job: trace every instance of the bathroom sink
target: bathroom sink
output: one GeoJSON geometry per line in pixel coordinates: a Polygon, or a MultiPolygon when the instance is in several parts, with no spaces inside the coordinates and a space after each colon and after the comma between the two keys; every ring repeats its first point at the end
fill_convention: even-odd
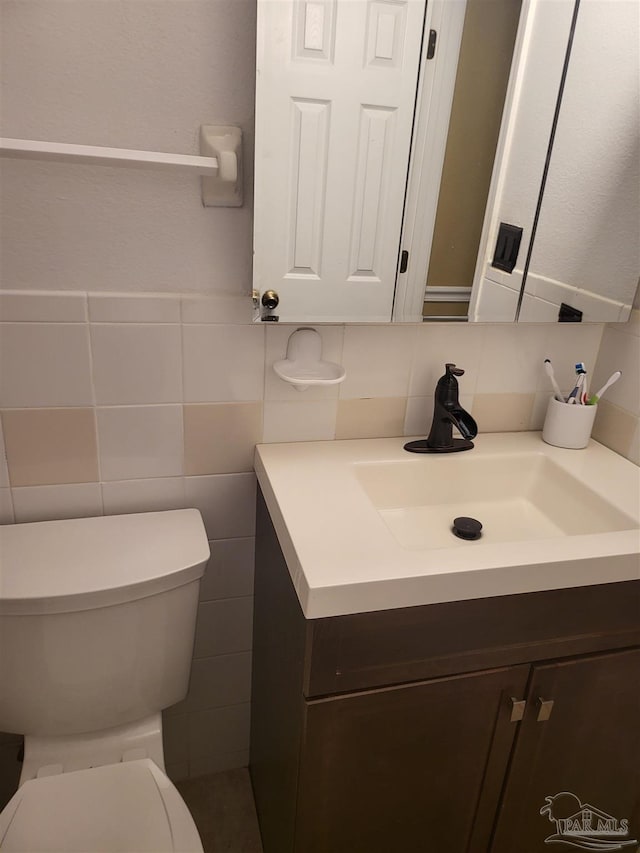
{"type": "Polygon", "coordinates": [[[582,482],[541,453],[502,454],[498,457],[474,456],[468,453],[463,456],[438,456],[429,460],[428,467],[416,465],[413,460],[358,464],[353,467],[356,478],[398,542],[405,548],[426,549],[457,547],[475,548],[483,544],[514,542],[626,530],[634,527],[634,521],[582,482]],[[483,526],[481,539],[470,541],[456,537],[452,531],[452,521],[460,515],[477,519],[483,526]]]}
{"type": "Polygon", "coordinates": [[[544,444],[539,433],[480,434],[472,450],[456,454],[408,454],[403,448],[406,438],[258,445],[254,462],[258,480],[304,615],[309,619],[392,608],[634,580],[640,578],[640,468],[593,440],[585,450],[569,450],[544,444]],[[457,538],[451,530],[453,519],[462,516],[473,517],[483,524],[482,537],[471,542],[457,538]]]}

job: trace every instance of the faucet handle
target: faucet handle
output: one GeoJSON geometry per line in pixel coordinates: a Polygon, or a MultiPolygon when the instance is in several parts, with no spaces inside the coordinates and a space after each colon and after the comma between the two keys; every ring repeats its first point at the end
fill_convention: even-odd
{"type": "Polygon", "coordinates": [[[446,366],[446,371],[447,375],[461,376],[464,375],[464,370],[456,367],[455,363],[446,363],[445,368],[446,366]]]}

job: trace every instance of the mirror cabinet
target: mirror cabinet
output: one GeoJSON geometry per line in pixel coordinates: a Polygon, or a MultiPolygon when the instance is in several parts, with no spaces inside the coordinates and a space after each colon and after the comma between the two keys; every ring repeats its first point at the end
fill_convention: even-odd
{"type": "Polygon", "coordinates": [[[415,322],[426,318],[492,322],[626,321],[638,283],[640,248],[638,0],[428,0],[258,0],[254,250],[254,287],[269,306],[261,318],[286,322],[415,322]]]}

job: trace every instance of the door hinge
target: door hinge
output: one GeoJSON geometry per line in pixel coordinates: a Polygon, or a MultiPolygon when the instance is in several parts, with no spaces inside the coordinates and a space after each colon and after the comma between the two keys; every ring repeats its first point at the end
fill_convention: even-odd
{"type": "Polygon", "coordinates": [[[430,29],[429,33],[426,59],[428,60],[433,59],[435,55],[437,36],[437,30],[430,29]]]}
{"type": "Polygon", "coordinates": [[[407,250],[403,250],[401,254],[400,266],[399,271],[401,274],[406,272],[408,267],[409,253],[407,250]]]}

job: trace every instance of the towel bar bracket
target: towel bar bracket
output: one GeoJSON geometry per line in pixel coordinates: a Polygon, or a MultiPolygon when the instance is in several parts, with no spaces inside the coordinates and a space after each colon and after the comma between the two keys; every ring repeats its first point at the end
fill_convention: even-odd
{"type": "Polygon", "coordinates": [[[200,156],[150,151],[10,138],[0,138],[0,156],[14,159],[77,163],[81,164],[181,172],[195,172],[201,176],[203,206],[242,206],[242,132],[240,128],[231,126],[203,125],[200,129],[200,156]]]}

